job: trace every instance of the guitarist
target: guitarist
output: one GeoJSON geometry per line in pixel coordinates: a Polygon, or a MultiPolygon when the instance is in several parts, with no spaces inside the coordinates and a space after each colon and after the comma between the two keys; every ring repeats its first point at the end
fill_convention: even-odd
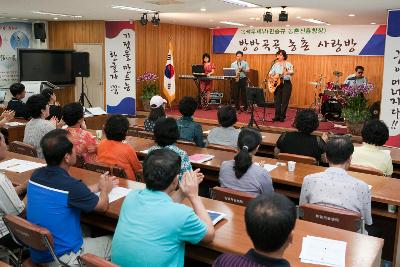
{"type": "Polygon", "coordinates": [[[246,73],[250,71],[249,64],[244,60],[243,59],[243,52],[241,51],[237,51],[236,54],[236,61],[231,64],[231,68],[235,68],[236,70],[236,74],[237,76],[235,80],[232,84],[233,85],[231,89],[233,93],[234,103],[235,101],[235,106],[237,111],[240,111],[240,102],[242,102],[245,111],[248,108],[246,95],[247,77],[246,73]],[[241,99],[242,101],[239,100],[241,99]]]}
{"type": "Polygon", "coordinates": [[[276,54],[275,62],[271,68],[269,73],[270,79],[281,79],[280,84],[276,88],[274,92],[275,114],[273,121],[277,121],[284,122],[289,101],[291,94],[292,89],[292,85],[291,80],[294,73],[293,66],[290,62],[287,61],[287,53],[283,50],[279,50],[276,54]]]}

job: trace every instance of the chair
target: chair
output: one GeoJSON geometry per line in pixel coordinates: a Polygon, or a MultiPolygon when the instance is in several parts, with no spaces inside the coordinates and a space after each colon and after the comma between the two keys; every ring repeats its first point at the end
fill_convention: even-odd
{"type": "Polygon", "coordinates": [[[365,233],[365,223],[360,213],[343,209],[327,206],[315,204],[311,204],[303,204],[298,207],[298,218],[308,221],[320,224],[342,229],[355,232],[360,231],[362,234],[365,233]]]}
{"type": "Polygon", "coordinates": [[[138,137],[138,129],[134,128],[129,128],[126,135],[129,136],[138,137]]]}
{"type": "Polygon", "coordinates": [[[242,206],[247,206],[247,205],[250,201],[256,197],[256,195],[251,193],[242,192],[228,188],[220,187],[215,187],[210,190],[210,192],[211,198],[217,200],[225,202],[242,206]]]}
{"type": "Polygon", "coordinates": [[[384,176],[384,173],[380,170],[370,167],[363,166],[359,165],[350,165],[350,166],[348,170],[350,171],[363,173],[375,175],[382,176],[384,176]]]}
{"type": "Polygon", "coordinates": [[[79,256],[79,260],[81,264],[81,266],[94,267],[116,267],[119,265],[116,265],[108,261],[107,260],[92,254],[88,253],[84,254],[79,256]]]}
{"type": "Polygon", "coordinates": [[[209,144],[208,143],[207,148],[219,150],[224,151],[232,152],[237,153],[237,149],[234,148],[229,146],[214,144],[209,144]]]}
{"type": "MultiPolygon", "coordinates": [[[[34,224],[22,218],[11,214],[3,216],[3,220],[12,237],[14,241],[20,245],[32,248],[41,251],[49,251],[55,261],[61,266],[69,266],[59,260],[54,251],[53,246],[53,239],[52,235],[49,230],[34,224]]],[[[23,266],[36,266],[29,257],[23,264],[23,266]]]]}
{"type": "Polygon", "coordinates": [[[277,156],[278,160],[293,161],[300,163],[315,165],[318,165],[318,161],[313,157],[300,155],[296,154],[284,153],[279,153],[277,156]]]}
{"type": "Polygon", "coordinates": [[[181,140],[177,140],[177,144],[180,144],[193,146],[197,146],[196,143],[192,142],[193,141],[181,140]]]}
{"type": "Polygon", "coordinates": [[[110,175],[113,175],[121,178],[125,178],[127,177],[125,172],[124,169],[116,165],[110,165],[97,162],[98,163],[85,163],[83,167],[85,169],[103,174],[104,173],[109,172],[110,175]]]}
{"type": "Polygon", "coordinates": [[[136,133],[138,133],[138,137],[148,139],[154,140],[154,134],[151,132],[149,132],[140,130],[136,133]]]}
{"type": "Polygon", "coordinates": [[[35,147],[31,145],[18,141],[14,141],[9,144],[9,151],[12,152],[29,156],[33,157],[37,157],[37,151],[35,147]]]}

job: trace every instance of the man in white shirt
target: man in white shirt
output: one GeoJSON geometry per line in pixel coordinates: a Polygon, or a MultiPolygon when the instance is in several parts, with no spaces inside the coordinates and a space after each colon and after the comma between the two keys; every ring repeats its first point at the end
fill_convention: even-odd
{"type": "Polygon", "coordinates": [[[330,167],[323,172],[309,175],[304,178],[299,201],[300,205],[305,203],[318,204],[342,208],[360,213],[367,225],[372,225],[371,206],[371,193],[366,183],[351,176],[346,171],[350,165],[351,159],[354,149],[351,139],[342,137],[344,138],[335,138],[329,141],[326,147],[326,156],[330,167]]]}

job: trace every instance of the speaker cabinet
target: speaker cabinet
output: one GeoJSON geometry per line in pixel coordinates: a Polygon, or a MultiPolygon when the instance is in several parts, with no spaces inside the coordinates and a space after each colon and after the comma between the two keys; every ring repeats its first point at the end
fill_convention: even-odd
{"type": "Polygon", "coordinates": [[[40,42],[45,42],[46,38],[46,34],[45,23],[34,23],[34,33],[35,39],[39,39],[42,41],[40,42]]]}
{"type": "Polygon", "coordinates": [[[72,68],[74,77],[89,77],[90,75],[89,52],[76,52],[72,54],[72,68]]]}

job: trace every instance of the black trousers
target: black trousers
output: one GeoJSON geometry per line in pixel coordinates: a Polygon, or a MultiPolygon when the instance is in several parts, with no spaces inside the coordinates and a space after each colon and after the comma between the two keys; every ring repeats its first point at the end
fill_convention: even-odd
{"type": "Polygon", "coordinates": [[[240,108],[240,104],[244,105],[244,109],[247,109],[248,106],[247,101],[246,90],[247,82],[247,78],[240,78],[238,82],[233,81],[231,91],[232,89],[233,95],[233,97],[236,109],[238,110],[240,108]]]}
{"type": "Polygon", "coordinates": [[[285,80],[282,84],[277,87],[274,93],[275,113],[274,119],[285,119],[286,117],[286,113],[288,106],[288,105],[292,90],[292,84],[290,80],[285,80]]]}

